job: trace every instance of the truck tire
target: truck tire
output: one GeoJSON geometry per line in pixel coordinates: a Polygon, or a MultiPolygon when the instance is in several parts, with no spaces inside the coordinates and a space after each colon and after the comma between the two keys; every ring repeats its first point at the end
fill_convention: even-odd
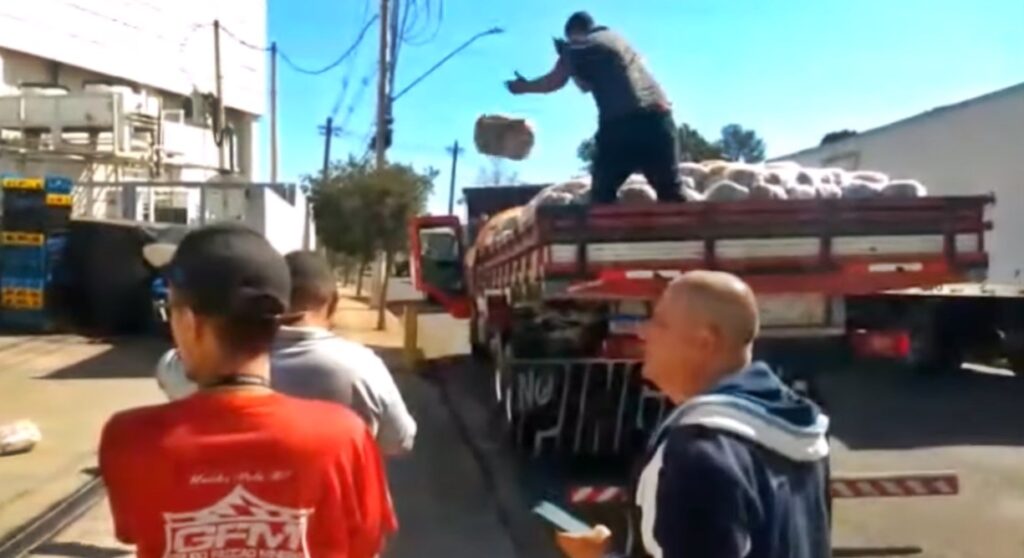
{"type": "Polygon", "coordinates": [[[480,321],[480,317],[475,308],[471,312],[470,320],[468,324],[471,355],[475,360],[482,362],[488,361],[491,357],[485,334],[482,330],[482,325],[480,321]]]}
{"type": "Polygon", "coordinates": [[[1006,333],[1004,341],[1004,354],[1010,368],[1017,376],[1024,377],[1024,328],[1019,329],[1014,329],[1006,333]]]}
{"type": "Polygon", "coordinates": [[[951,330],[936,313],[928,312],[922,312],[913,317],[910,326],[910,353],[907,358],[908,365],[915,372],[927,374],[948,373],[959,371],[963,362],[963,351],[960,343],[956,336],[951,334],[951,330]]]}

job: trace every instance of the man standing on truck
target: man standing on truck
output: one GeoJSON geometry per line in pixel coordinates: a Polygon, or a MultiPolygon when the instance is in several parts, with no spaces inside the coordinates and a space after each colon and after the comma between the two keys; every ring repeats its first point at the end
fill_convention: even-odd
{"type": "Polygon", "coordinates": [[[586,11],[572,14],[565,25],[565,40],[555,40],[558,60],[550,73],[530,81],[516,74],[516,79],[505,83],[512,94],[555,92],[565,86],[571,76],[581,90],[592,93],[598,108],[599,124],[595,139],[596,150],[592,163],[591,201],[600,205],[616,201],[617,190],[631,174],[638,171],[643,173],[656,192],[660,201],[683,201],[678,170],[677,131],[666,94],[647,69],[639,55],[622,36],[606,27],[597,25],[586,11]]]}
{"type": "Polygon", "coordinates": [[[813,403],[789,390],[765,363],[751,362],[752,346],[759,329],[757,305],[753,293],[743,281],[727,273],[698,271],[685,274],[666,288],[644,333],[646,350],[643,374],[678,406],[655,433],[649,458],[639,480],[635,501],[641,509],[641,538],[648,552],[656,557],[717,558],[824,558],[831,555],[828,490],[829,474],[827,431],[828,420],[813,403]]]}

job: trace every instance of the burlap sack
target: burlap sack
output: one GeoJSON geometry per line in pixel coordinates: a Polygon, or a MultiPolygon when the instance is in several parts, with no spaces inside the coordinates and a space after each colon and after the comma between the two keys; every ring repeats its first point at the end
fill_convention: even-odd
{"type": "Polygon", "coordinates": [[[861,199],[874,198],[879,196],[883,185],[878,183],[861,181],[853,181],[846,185],[842,189],[842,197],[850,199],[861,199]]]}
{"type": "Polygon", "coordinates": [[[927,196],[927,189],[919,182],[915,180],[896,180],[888,183],[881,191],[882,195],[886,197],[899,198],[917,198],[927,196]]]}
{"type": "Polygon", "coordinates": [[[479,152],[486,155],[516,160],[523,160],[529,155],[534,143],[534,132],[531,124],[526,119],[500,115],[483,115],[477,119],[475,127],[474,141],[479,152]]]}
{"type": "Polygon", "coordinates": [[[746,187],[727,180],[721,180],[711,185],[706,192],[706,200],[712,202],[738,201],[748,199],[750,192],[746,187]]]}
{"type": "Polygon", "coordinates": [[[782,200],[790,198],[786,190],[779,186],[769,184],[762,182],[757,182],[750,188],[749,199],[754,200],[782,200]]]}
{"type": "Polygon", "coordinates": [[[884,185],[889,182],[889,177],[885,173],[874,171],[856,171],[851,173],[849,177],[850,182],[864,182],[873,184],[884,185]]]}

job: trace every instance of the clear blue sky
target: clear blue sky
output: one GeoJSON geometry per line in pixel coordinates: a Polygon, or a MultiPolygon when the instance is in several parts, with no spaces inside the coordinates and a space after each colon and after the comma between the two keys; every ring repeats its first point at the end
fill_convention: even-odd
{"type": "MultiPolygon", "coordinates": [[[[1024,81],[1024,1],[1018,0],[733,0],[598,0],[552,9],[552,0],[491,1],[448,0],[435,38],[427,28],[421,45],[402,45],[395,87],[401,88],[473,34],[496,25],[506,28],[504,35],[484,37],[395,103],[395,142],[389,159],[441,169],[429,210],[442,213],[446,205],[450,163],[445,147],[457,140],[467,148],[459,163],[458,186],[472,185],[486,160],[472,146],[473,124],[479,113],[500,112],[526,116],[534,122],[538,139],[529,160],[504,164],[523,181],[555,181],[580,170],[576,146],[595,131],[596,115],[592,100],[571,86],[553,95],[512,97],[502,86],[515,69],[530,77],[548,70],[555,60],[551,38],[560,34],[566,17],[575,9],[586,9],[600,22],[621,31],[640,51],[674,103],[677,122],[686,122],[712,138],[723,125],[734,122],[754,129],[766,140],[769,155],[780,155],[816,144],[829,131],[845,128],[863,130],[1024,81]]],[[[374,27],[352,59],[328,74],[311,78],[281,67],[279,86],[281,179],[292,180],[321,168],[324,141],[315,129],[332,111],[345,88],[336,120],[345,123],[344,137],[334,140],[333,157],[363,152],[373,119],[375,96],[376,31],[374,27]]],[[[298,63],[312,68],[329,62],[352,43],[367,17],[376,13],[377,0],[269,0],[269,36],[298,63]]]]}

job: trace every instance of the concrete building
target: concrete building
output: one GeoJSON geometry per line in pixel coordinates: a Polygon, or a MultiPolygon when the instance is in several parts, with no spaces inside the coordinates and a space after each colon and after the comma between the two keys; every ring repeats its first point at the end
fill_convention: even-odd
{"type": "Polygon", "coordinates": [[[1024,83],[952,105],[942,107],[835,142],[779,157],[775,160],[791,160],[808,166],[839,167],[851,170],[866,169],[884,171],[894,178],[914,178],[926,185],[931,195],[969,195],[995,193],[996,203],[989,216],[995,227],[986,239],[991,258],[989,279],[996,282],[1024,284],[1024,149],[1024,83]]]}
{"type": "Polygon", "coordinates": [[[0,171],[25,175],[56,174],[69,176],[83,184],[168,182],[168,187],[83,186],[75,190],[75,214],[195,223],[205,220],[244,219],[263,229],[282,250],[301,246],[306,208],[305,197],[293,188],[202,188],[173,187],[174,183],[248,182],[261,177],[256,123],[265,109],[267,53],[260,48],[266,43],[266,1],[262,0],[34,0],[30,2],[0,2],[0,158],[0,171]],[[225,122],[220,122],[216,100],[214,20],[220,21],[220,62],[225,122]]]}

